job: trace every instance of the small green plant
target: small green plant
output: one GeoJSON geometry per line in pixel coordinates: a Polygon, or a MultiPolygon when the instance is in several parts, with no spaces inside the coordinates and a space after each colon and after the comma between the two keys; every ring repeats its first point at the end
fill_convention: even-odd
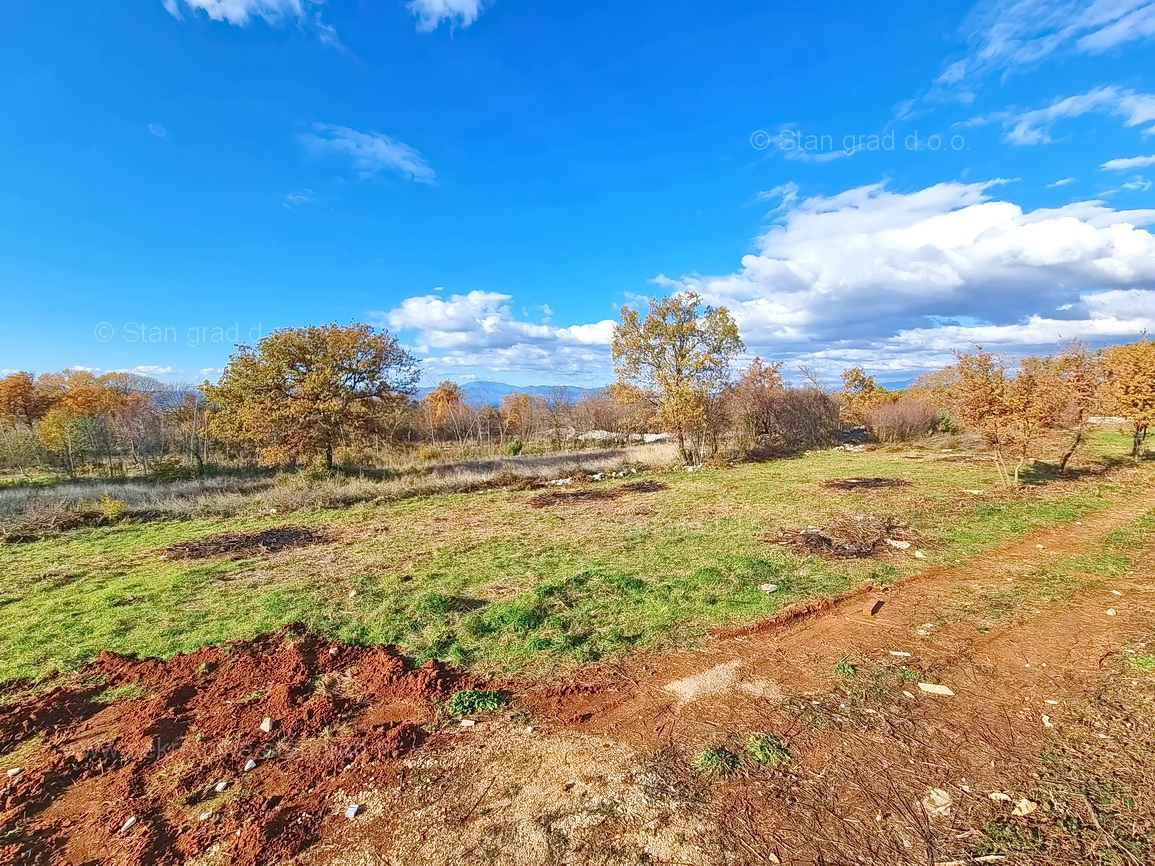
{"type": "Polygon", "coordinates": [[[1130,666],[1142,672],[1155,672],[1155,655],[1144,654],[1133,656],[1130,660],[1130,666]]]}
{"type": "Polygon", "coordinates": [[[702,751],[695,755],[691,761],[691,765],[694,769],[707,776],[724,776],[729,775],[736,771],[740,763],[740,756],[722,746],[702,751]]]}
{"type": "Polygon", "coordinates": [[[505,452],[508,456],[517,456],[521,454],[524,448],[524,442],[519,438],[515,438],[506,443],[505,452]]]}
{"type": "Polygon", "coordinates": [[[507,703],[507,697],[500,692],[491,690],[471,689],[463,689],[456,692],[446,701],[445,708],[447,712],[456,717],[461,717],[477,713],[492,712],[498,710],[507,703]]]}
{"type": "Polygon", "coordinates": [[[127,517],[128,511],[128,507],[126,503],[109,495],[106,491],[101,497],[99,501],[99,510],[104,520],[110,523],[120,523],[127,517]]]}
{"type": "Polygon", "coordinates": [[[746,751],[754,761],[765,766],[776,767],[787,762],[791,759],[791,754],[779,738],[771,734],[759,732],[752,735],[745,744],[746,751]]]}
{"type": "Polygon", "coordinates": [[[854,677],[857,673],[857,667],[848,661],[844,660],[834,664],[834,673],[840,676],[848,678],[854,677]]]}

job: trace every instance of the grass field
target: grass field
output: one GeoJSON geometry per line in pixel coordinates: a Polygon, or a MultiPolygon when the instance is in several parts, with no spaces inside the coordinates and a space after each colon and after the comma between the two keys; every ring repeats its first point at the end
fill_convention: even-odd
{"type": "MultiPolygon", "coordinates": [[[[1072,521],[1129,496],[1130,485],[1110,474],[1043,483],[1017,494],[1000,490],[990,461],[939,444],[897,450],[813,452],[795,459],[710,470],[635,475],[660,482],[664,489],[535,505],[541,491],[492,490],[331,509],[214,519],[160,520],[86,529],[39,541],[0,546],[0,680],[75,668],[102,650],[164,656],[298,621],[351,642],[394,642],[418,657],[440,657],[488,671],[538,671],[600,657],[641,644],[691,642],[713,624],[768,616],[791,602],[824,593],[838,593],[868,578],[883,582],[1003,544],[1042,525],[1072,521]],[[762,538],[780,528],[816,526],[836,513],[897,513],[933,540],[922,560],[903,550],[879,559],[834,561],[796,554],[762,538]],[[223,532],[254,531],[291,524],[325,529],[330,542],[241,558],[171,559],[166,547],[223,532]],[[850,492],[823,487],[824,480],[855,476],[901,477],[909,486],[850,492]]],[[[1084,462],[1127,450],[1123,437],[1104,432],[1084,462]]],[[[587,488],[609,490],[628,481],[607,479],[587,488]]]]}

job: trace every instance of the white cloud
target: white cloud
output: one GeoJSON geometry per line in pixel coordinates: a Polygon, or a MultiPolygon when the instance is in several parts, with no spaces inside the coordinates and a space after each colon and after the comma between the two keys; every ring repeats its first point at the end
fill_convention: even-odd
{"type": "Polygon", "coordinates": [[[1141,156],[1129,158],[1119,158],[1110,160],[1102,164],[1101,168],[1105,170],[1120,171],[1124,171],[1142,168],[1155,165],[1155,155],[1149,156],[1141,156]]]}
{"type": "Polygon", "coordinates": [[[302,139],[307,148],[315,154],[340,154],[349,157],[353,166],[364,178],[384,171],[396,173],[417,182],[431,184],[436,182],[435,173],[416,149],[387,135],[361,132],[347,127],[327,124],[314,124],[314,133],[305,135],[302,139]]]}
{"type": "MultiPolygon", "coordinates": [[[[1155,332],[1155,236],[1145,227],[1155,224],[1155,209],[1121,210],[1095,199],[1028,211],[1006,198],[1005,180],[980,183],[943,183],[910,192],[896,192],[883,183],[851,189],[836,195],[801,197],[787,185],[772,197],[790,200],[732,274],[654,278],[665,292],[696,290],[710,303],[730,308],[753,355],[806,363],[833,379],[846,366],[861,364],[894,381],[949,363],[952,350],[978,342],[1011,352],[1048,350],[1075,336],[1095,345],[1134,339],[1144,328],[1155,332]]],[[[613,321],[561,327],[515,317],[510,295],[476,290],[465,295],[409,297],[381,318],[390,327],[409,335],[433,375],[517,373],[542,380],[599,382],[609,380],[613,321]]]]}
{"type": "Polygon", "coordinates": [[[186,8],[192,13],[203,12],[212,20],[243,27],[253,18],[260,18],[272,25],[277,25],[287,20],[296,21],[299,25],[314,28],[321,43],[338,48],[342,47],[335,29],[323,21],[320,9],[326,0],[162,0],[163,7],[176,19],[183,20],[182,8],[186,8]]]}
{"type": "Polygon", "coordinates": [[[180,18],[182,5],[192,11],[204,11],[211,20],[226,22],[242,27],[253,17],[259,17],[271,23],[277,23],[287,18],[294,19],[301,19],[305,17],[307,7],[312,5],[311,0],[164,0],[164,8],[175,17],[180,18]]]}
{"type": "Polygon", "coordinates": [[[970,81],[989,74],[1004,73],[1034,65],[1051,56],[1064,52],[1096,54],[1114,49],[1128,42],[1145,39],[1155,35],[1155,2],[1148,0],[994,0],[977,5],[964,26],[970,48],[966,58],[950,62],[936,81],[941,89],[963,88],[970,81]]]}
{"type": "Polygon", "coordinates": [[[664,283],[670,291],[691,289],[732,311],[752,352],[834,365],[866,360],[884,372],[914,371],[939,364],[950,350],[978,340],[1010,347],[1048,346],[1077,335],[1089,340],[1126,339],[1155,324],[1155,236],[1140,226],[1155,223],[1155,210],[1117,211],[1096,200],[1030,211],[993,195],[997,183],[944,183],[910,193],[897,193],[880,184],[802,200],[756,240],[756,252],[743,258],[740,271],[722,276],[692,275],[664,283]]]}
{"type": "Polygon", "coordinates": [[[123,372],[128,372],[148,376],[166,376],[171,375],[176,372],[175,368],[171,366],[151,365],[139,365],[123,372]]]}
{"type": "Polygon", "coordinates": [[[1047,188],[1056,188],[1068,185],[1076,180],[1074,177],[1066,177],[1047,184],[1047,188]]]}
{"type": "MultiPolygon", "coordinates": [[[[1052,126],[1059,120],[1079,117],[1094,112],[1105,113],[1123,118],[1124,126],[1131,127],[1155,121],[1155,94],[1137,93],[1114,86],[1103,86],[1084,93],[1059,99],[1043,108],[1020,112],[1000,112],[985,118],[973,118],[971,124],[978,124],[993,120],[1002,120],[1005,131],[1003,139],[1017,145],[1032,145],[1051,141],[1052,126]]],[[[1144,132],[1155,131],[1154,126],[1144,132]]]]}
{"type": "MultiPolygon", "coordinates": [[[[430,370],[440,372],[481,369],[494,373],[513,372],[545,373],[589,378],[608,376],[609,352],[614,323],[608,320],[565,327],[527,321],[514,316],[511,295],[475,290],[463,295],[451,295],[447,298],[434,294],[407,298],[392,310],[379,316],[392,330],[414,334],[413,342],[430,370]]],[[[543,314],[547,319],[553,312],[543,307],[543,314]]]]}
{"type": "Polygon", "coordinates": [[[290,209],[294,209],[302,205],[311,203],[316,201],[316,195],[312,189],[303,189],[288,193],[284,198],[283,203],[284,207],[290,209]]]}
{"type": "Polygon", "coordinates": [[[150,123],[147,126],[149,132],[153,135],[160,138],[166,137],[166,130],[164,126],[150,123]]]}
{"type": "Polygon", "coordinates": [[[442,21],[462,27],[468,27],[475,22],[482,12],[483,0],[411,0],[407,7],[418,18],[417,27],[419,31],[428,32],[438,29],[442,21]]]}

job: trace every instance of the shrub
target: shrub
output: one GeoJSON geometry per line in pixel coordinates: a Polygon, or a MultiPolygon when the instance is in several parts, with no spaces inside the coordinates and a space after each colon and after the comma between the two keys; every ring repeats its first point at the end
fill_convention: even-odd
{"type": "Polygon", "coordinates": [[[39,499],[30,501],[23,511],[6,520],[0,527],[0,538],[7,542],[32,541],[82,526],[91,522],[88,516],[64,501],[52,499],[39,499]]]}
{"type": "Polygon", "coordinates": [[[929,404],[911,399],[903,398],[896,402],[876,407],[866,414],[866,428],[874,439],[880,442],[891,443],[905,442],[919,437],[928,435],[935,430],[940,414],[937,408],[929,404]]]}
{"type": "Polygon", "coordinates": [[[524,448],[524,442],[519,438],[515,438],[506,443],[505,452],[508,456],[517,456],[521,454],[524,448]]]}
{"type": "Polygon", "coordinates": [[[776,767],[787,762],[791,759],[791,754],[779,738],[771,734],[765,733],[756,733],[747,740],[745,747],[746,751],[754,761],[765,766],[776,767]]]}
{"type": "Polygon", "coordinates": [[[462,717],[477,713],[497,711],[507,703],[507,697],[500,692],[491,690],[471,689],[463,689],[455,692],[448,700],[445,705],[445,709],[454,717],[462,717]]]}
{"type": "Polygon", "coordinates": [[[99,510],[104,520],[110,523],[118,523],[124,520],[128,514],[128,506],[124,501],[114,498],[106,491],[99,501],[99,510]]]}

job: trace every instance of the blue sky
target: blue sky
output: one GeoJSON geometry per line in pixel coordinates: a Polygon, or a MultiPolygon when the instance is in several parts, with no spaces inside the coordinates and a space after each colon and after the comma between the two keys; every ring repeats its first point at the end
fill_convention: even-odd
{"type": "Polygon", "coordinates": [[[951,348],[977,342],[1011,352],[1042,351],[1074,336],[1098,345],[1137,338],[1155,319],[1155,55],[1155,1],[889,2],[529,2],[525,0],[126,0],[120,3],[13,1],[0,40],[0,294],[0,370],[135,369],[182,382],[215,377],[236,342],[304,323],[371,321],[398,333],[425,362],[428,380],[483,378],[510,382],[596,384],[610,380],[609,333],[619,305],[688,287],[733,310],[752,354],[807,364],[828,376],[859,362],[895,383],[949,361],[951,348]]]}

